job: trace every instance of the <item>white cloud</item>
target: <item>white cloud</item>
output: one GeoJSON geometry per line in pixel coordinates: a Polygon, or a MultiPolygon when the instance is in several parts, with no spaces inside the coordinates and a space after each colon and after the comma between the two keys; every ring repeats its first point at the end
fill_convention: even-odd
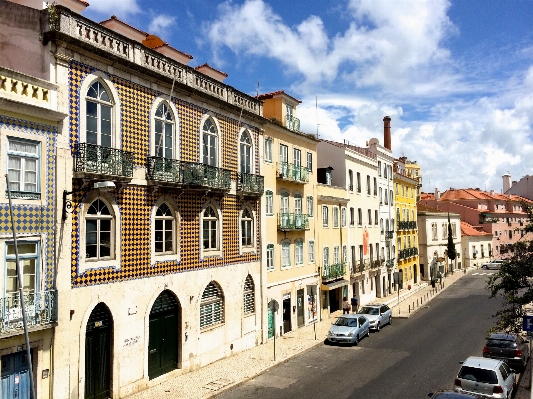
{"type": "Polygon", "coordinates": [[[169,32],[170,28],[176,25],[176,17],[165,15],[158,15],[152,19],[149,25],[149,33],[158,35],[162,38],[170,36],[169,32]]]}
{"type": "Polygon", "coordinates": [[[107,16],[116,15],[119,19],[124,16],[130,14],[138,14],[141,10],[138,3],[138,0],[121,0],[117,1],[101,0],[90,0],[90,5],[87,10],[92,12],[92,11],[103,14],[107,16]]]}

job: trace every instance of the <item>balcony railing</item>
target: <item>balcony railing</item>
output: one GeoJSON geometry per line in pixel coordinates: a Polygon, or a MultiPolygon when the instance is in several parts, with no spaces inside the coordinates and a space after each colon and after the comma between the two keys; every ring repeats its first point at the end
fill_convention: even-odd
{"type": "Polygon", "coordinates": [[[75,172],[79,172],[131,178],[133,175],[133,153],[128,151],[86,143],[77,143],[75,146],[74,161],[74,168],[75,172]]]}
{"type": "Polygon", "coordinates": [[[278,214],[278,230],[282,231],[299,230],[309,230],[309,222],[307,214],[283,213],[278,214]]]}
{"type": "Polygon", "coordinates": [[[187,162],[178,160],[158,157],[148,157],[148,179],[168,183],[191,187],[205,188],[229,191],[231,187],[231,171],[224,169],[200,163],[187,162]]]}
{"type": "Polygon", "coordinates": [[[389,240],[393,239],[394,231],[387,231],[385,234],[385,239],[388,240],[389,240]]]}
{"type": "Polygon", "coordinates": [[[289,114],[287,114],[286,117],[286,127],[290,130],[298,132],[300,131],[300,120],[297,118],[289,114]]]}
{"type": "Polygon", "coordinates": [[[306,167],[300,166],[296,166],[292,164],[285,162],[278,162],[277,174],[278,178],[285,180],[293,181],[299,183],[309,183],[309,172],[306,167]]]}
{"type": "Polygon", "coordinates": [[[401,259],[405,259],[418,255],[418,248],[414,247],[412,248],[407,248],[398,251],[398,258],[401,259]]]}
{"type": "Polygon", "coordinates": [[[237,186],[237,191],[251,195],[261,196],[264,190],[264,177],[259,175],[244,173],[238,173],[237,186]]]}
{"type": "Polygon", "coordinates": [[[395,258],[393,258],[388,260],[387,259],[386,264],[385,262],[387,268],[390,269],[394,268],[395,264],[395,258]]]}
{"type": "Polygon", "coordinates": [[[398,230],[415,230],[417,227],[416,221],[398,221],[397,226],[398,230]]]}
{"type": "MultiPolygon", "coordinates": [[[[23,296],[27,319],[27,323],[29,327],[47,325],[57,321],[57,291],[53,290],[51,291],[45,291],[37,293],[26,294],[23,296]]],[[[17,295],[0,298],[0,333],[8,333],[23,329],[23,321],[22,308],[18,293],[17,295]]]]}
{"type": "Polygon", "coordinates": [[[344,276],[346,272],[346,264],[344,263],[339,263],[335,264],[329,265],[323,267],[322,276],[323,281],[335,280],[344,276]]]}

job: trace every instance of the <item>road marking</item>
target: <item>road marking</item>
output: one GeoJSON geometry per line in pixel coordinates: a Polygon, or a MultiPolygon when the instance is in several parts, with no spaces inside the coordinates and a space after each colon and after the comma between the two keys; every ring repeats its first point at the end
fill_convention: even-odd
{"type": "Polygon", "coordinates": [[[472,275],[491,275],[495,273],[496,272],[475,272],[477,273],[472,273],[472,275]]]}

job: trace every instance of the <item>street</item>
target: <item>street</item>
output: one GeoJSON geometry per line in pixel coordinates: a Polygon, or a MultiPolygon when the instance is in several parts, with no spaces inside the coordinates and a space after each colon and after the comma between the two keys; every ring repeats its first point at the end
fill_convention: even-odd
{"type": "Polygon", "coordinates": [[[493,324],[492,315],[498,310],[500,299],[489,299],[485,286],[488,273],[476,271],[468,274],[449,287],[409,319],[394,319],[392,324],[362,340],[358,346],[349,347],[332,345],[321,345],[269,370],[261,375],[235,388],[221,393],[217,398],[356,398],[394,398],[401,399],[423,397],[439,388],[451,388],[460,363],[471,355],[481,356],[486,332],[493,324]]]}

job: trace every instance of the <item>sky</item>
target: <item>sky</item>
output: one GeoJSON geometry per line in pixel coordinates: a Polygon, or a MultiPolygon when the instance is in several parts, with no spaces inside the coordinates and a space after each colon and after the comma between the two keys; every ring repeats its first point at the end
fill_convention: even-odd
{"type": "Polygon", "coordinates": [[[424,192],[443,191],[451,188],[477,188],[502,192],[502,174],[509,172],[514,181],[533,172],[533,0],[270,0],[159,0],[87,0],[90,5],[82,15],[98,22],[108,19],[112,15],[142,30],[159,36],[164,42],[194,57],[188,65],[192,67],[206,63],[229,74],[224,83],[250,95],[281,90],[302,101],[296,111],[303,132],[318,134],[320,138],[340,141],[344,139],[362,147],[374,136],[383,144],[383,116],[391,116],[393,157],[405,156],[421,165],[424,192]]]}

